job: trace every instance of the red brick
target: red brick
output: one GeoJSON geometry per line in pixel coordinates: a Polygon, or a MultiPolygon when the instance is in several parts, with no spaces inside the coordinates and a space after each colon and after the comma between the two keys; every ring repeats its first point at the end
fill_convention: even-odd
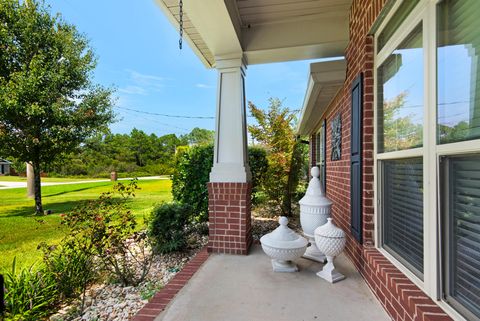
{"type": "Polygon", "coordinates": [[[155,317],[151,316],[140,315],[136,315],[133,320],[134,321],[154,321],[155,317]]]}
{"type": "Polygon", "coordinates": [[[447,315],[445,314],[436,314],[427,313],[423,314],[423,321],[453,321],[453,319],[447,315]]]}
{"type": "Polygon", "coordinates": [[[162,311],[164,309],[153,309],[143,308],[139,311],[139,315],[146,316],[151,316],[155,317],[159,315],[162,311]]]}

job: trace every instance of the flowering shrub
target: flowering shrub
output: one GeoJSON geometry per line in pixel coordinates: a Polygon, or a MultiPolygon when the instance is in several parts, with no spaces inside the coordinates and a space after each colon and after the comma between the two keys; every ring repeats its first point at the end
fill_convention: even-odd
{"type": "Polygon", "coordinates": [[[59,285],[68,282],[71,286],[58,285],[64,297],[70,297],[85,289],[101,272],[106,272],[110,278],[124,285],[136,285],[144,280],[151,266],[151,261],[150,245],[145,233],[136,231],[137,223],[134,216],[127,206],[127,202],[130,198],[135,197],[135,192],[139,189],[136,178],[127,184],[119,183],[115,184],[112,191],[102,193],[98,199],[89,201],[81,205],[62,217],[62,224],[67,227],[68,233],[58,246],[51,246],[43,245],[45,263],[57,277],[59,285]]]}

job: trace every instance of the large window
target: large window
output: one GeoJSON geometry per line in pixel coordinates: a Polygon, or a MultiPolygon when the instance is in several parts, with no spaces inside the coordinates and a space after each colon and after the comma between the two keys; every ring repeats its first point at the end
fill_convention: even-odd
{"type": "MultiPolygon", "coordinates": [[[[402,37],[396,37],[394,31],[388,32],[389,38],[385,41],[385,29],[377,41],[377,46],[382,45],[376,60],[377,108],[376,114],[377,124],[377,140],[376,148],[379,165],[380,186],[379,190],[382,203],[380,210],[382,214],[381,234],[382,246],[386,250],[422,281],[424,272],[424,216],[423,157],[422,153],[424,124],[424,87],[425,77],[424,72],[423,23],[421,20],[408,27],[402,37]]],[[[401,4],[397,11],[397,15],[404,19],[413,8],[414,1],[409,1],[409,5],[401,4]]],[[[393,17],[397,31],[399,24],[403,21],[393,17]]],[[[385,27],[391,28],[391,22],[385,27]]]]}
{"type": "Polygon", "coordinates": [[[375,34],[376,133],[375,146],[376,181],[377,245],[387,257],[457,320],[480,320],[480,35],[480,0],[397,0],[375,34]]]}

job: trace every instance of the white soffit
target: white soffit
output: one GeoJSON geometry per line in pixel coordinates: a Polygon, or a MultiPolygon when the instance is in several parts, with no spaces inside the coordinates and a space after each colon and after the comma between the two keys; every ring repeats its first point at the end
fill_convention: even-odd
{"type": "MultiPolygon", "coordinates": [[[[348,42],[348,18],[352,0],[192,0],[183,0],[184,18],[184,36],[191,47],[207,68],[215,67],[217,57],[226,58],[238,58],[242,56],[246,58],[248,64],[253,64],[343,56],[348,42]]],[[[155,0],[173,25],[178,29],[179,11],[179,0],[155,0]]]]}
{"type": "Polygon", "coordinates": [[[314,133],[322,117],[330,103],[344,83],[346,75],[346,63],[345,59],[311,63],[306,92],[297,131],[297,135],[309,135],[314,133]]]}
{"type": "Polygon", "coordinates": [[[235,0],[238,8],[238,19],[241,24],[242,44],[249,64],[255,64],[293,60],[326,58],[343,56],[349,39],[348,25],[351,0],[235,0]]]}

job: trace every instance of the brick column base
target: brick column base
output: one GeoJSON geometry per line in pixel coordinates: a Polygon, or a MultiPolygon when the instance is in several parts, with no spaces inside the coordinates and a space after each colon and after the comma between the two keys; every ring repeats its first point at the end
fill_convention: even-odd
{"type": "Polygon", "coordinates": [[[208,251],[215,253],[235,254],[246,255],[252,242],[251,219],[251,183],[230,183],[212,182],[208,183],[209,201],[209,238],[208,251]]]}

